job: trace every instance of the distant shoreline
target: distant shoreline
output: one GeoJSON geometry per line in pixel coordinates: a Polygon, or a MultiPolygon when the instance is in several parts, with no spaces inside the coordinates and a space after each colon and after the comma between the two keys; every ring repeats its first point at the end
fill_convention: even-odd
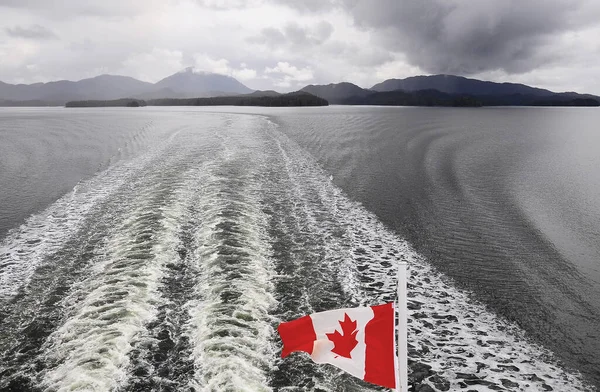
{"type": "Polygon", "coordinates": [[[64,106],[68,108],[93,107],[139,107],[148,106],[144,100],[133,99],[123,98],[125,99],[109,100],[93,100],[71,101],[67,102],[64,106]]]}
{"type": "Polygon", "coordinates": [[[74,82],[67,80],[27,85],[0,83],[0,107],[37,107],[58,106],[77,107],[175,106],[217,106],[222,105],[245,106],[323,106],[328,104],[443,107],[536,106],[600,107],[600,96],[570,92],[557,92],[516,83],[500,83],[444,74],[414,76],[401,79],[388,79],[367,89],[348,82],[331,83],[326,85],[307,85],[295,92],[283,94],[273,90],[252,90],[230,76],[195,71],[190,67],[154,83],[143,82],[134,78],[116,75],[103,75],[74,82]]]}
{"type": "MultiPolygon", "coordinates": [[[[417,107],[564,107],[600,107],[600,102],[592,98],[558,98],[534,99],[530,97],[522,97],[519,103],[510,102],[506,96],[480,96],[449,94],[442,93],[436,90],[425,90],[414,92],[397,91],[385,92],[376,92],[367,96],[356,96],[331,104],[346,106],[394,106],[417,107]]],[[[99,107],[134,107],[157,106],[245,106],[268,107],[287,107],[328,106],[330,101],[307,92],[300,91],[291,93],[272,96],[268,95],[244,95],[197,98],[166,98],[146,100],[127,98],[112,100],[89,100],[69,101],[64,106],[68,108],[99,107]]],[[[41,101],[12,102],[0,101],[0,107],[30,107],[63,106],[62,104],[45,103],[41,101]]]]}
{"type": "Polygon", "coordinates": [[[248,95],[215,97],[207,98],[186,98],[182,99],[168,98],[148,100],[148,101],[136,99],[102,100],[72,101],[66,103],[65,107],[69,108],[90,107],[132,107],[155,106],[248,106],[271,107],[294,107],[317,106],[329,106],[329,101],[306,92],[296,92],[274,96],[252,96],[248,95]]]}
{"type": "Polygon", "coordinates": [[[335,102],[331,103],[324,99],[315,96],[292,99],[281,96],[273,97],[233,97],[194,98],[176,99],[169,98],[148,100],[130,99],[70,101],[66,103],[35,101],[0,101],[0,107],[19,107],[23,108],[44,107],[87,108],[100,107],[135,107],[158,106],[243,106],[266,107],[311,107],[332,105],[337,106],[376,106],[399,107],[519,107],[600,107],[600,101],[593,99],[577,99],[558,101],[539,101],[523,104],[512,104],[500,103],[496,104],[484,103],[474,99],[448,100],[444,102],[411,100],[400,99],[399,101],[394,99],[361,99],[349,100],[344,103],[335,102]]]}
{"type": "MultiPolygon", "coordinates": [[[[67,106],[64,104],[43,104],[35,105],[23,103],[24,104],[17,104],[5,105],[0,102],[0,108],[87,108],[118,107],[127,108],[127,105],[107,105],[67,106]]],[[[547,105],[495,105],[473,106],[463,106],[463,108],[538,108],[545,107],[549,108],[553,107],[560,108],[594,108],[600,105],[555,105],[549,104],[547,105]]],[[[325,106],[348,107],[410,107],[433,108],[461,108],[460,106],[420,105],[397,105],[375,104],[340,104],[339,103],[326,105],[313,105],[312,107],[325,106]]],[[[148,107],[169,106],[173,107],[196,106],[226,106],[269,107],[311,107],[307,105],[303,106],[297,105],[280,106],[256,105],[232,105],[228,104],[218,105],[140,105],[140,107],[148,107]]]]}

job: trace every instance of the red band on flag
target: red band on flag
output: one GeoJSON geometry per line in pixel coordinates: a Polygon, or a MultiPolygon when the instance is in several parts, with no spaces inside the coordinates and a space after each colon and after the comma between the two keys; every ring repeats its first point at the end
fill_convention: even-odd
{"type": "Polygon", "coordinates": [[[365,376],[363,380],[389,388],[395,388],[396,384],[394,333],[394,309],[392,303],[371,307],[374,313],[374,318],[366,324],[365,331],[365,343],[366,347],[365,360],[365,376]]]}
{"type": "Polygon", "coordinates": [[[316,340],[316,336],[310,316],[305,316],[298,319],[283,323],[278,326],[278,331],[283,343],[283,347],[281,355],[283,359],[292,352],[295,351],[303,351],[312,354],[314,342],[316,340]]]}

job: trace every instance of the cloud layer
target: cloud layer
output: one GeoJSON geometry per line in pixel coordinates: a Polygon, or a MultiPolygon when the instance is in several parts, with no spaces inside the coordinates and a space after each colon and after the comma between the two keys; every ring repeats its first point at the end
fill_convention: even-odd
{"type": "Polygon", "coordinates": [[[578,0],[501,0],[480,0],[476,1],[456,0],[379,0],[375,8],[370,0],[346,1],[346,6],[357,26],[373,30],[384,45],[391,50],[404,53],[408,62],[432,73],[474,74],[492,70],[502,70],[508,73],[520,73],[527,72],[552,62],[559,61],[563,55],[555,44],[560,36],[571,31],[581,30],[598,23],[600,12],[600,7],[597,2],[578,0]]]}
{"type": "Polygon", "coordinates": [[[6,32],[8,36],[16,38],[37,39],[50,39],[57,38],[56,34],[44,27],[39,25],[33,25],[28,27],[16,26],[12,28],[6,28],[6,32]]]}
{"type": "Polygon", "coordinates": [[[122,74],[153,82],[189,66],[233,76],[252,88],[263,89],[293,90],[309,83],[328,83],[346,80],[368,87],[386,78],[435,73],[447,73],[527,83],[556,90],[578,90],[600,94],[600,82],[596,76],[600,70],[600,4],[595,0],[477,0],[310,0],[302,1],[280,0],[154,0],[86,1],[66,0],[58,3],[41,0],[0,0],[0,81],[28,83],[61,79],[79,79],[105,73],[122,74]]]}

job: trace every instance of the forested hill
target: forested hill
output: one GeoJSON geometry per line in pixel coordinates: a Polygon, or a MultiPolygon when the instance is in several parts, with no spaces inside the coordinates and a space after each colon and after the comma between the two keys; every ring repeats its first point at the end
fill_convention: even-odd
{"type": "Polygon", "coordinates": [[[104,101],[97,100],[77,101],[68,102],[65,106],[70,108],[79,107],[125,107],[154,106],[260,106],[271,107],[306,106],[328,106],[328,102],[324,99],[305,92],[295,92],[291,93],[278,95],[256,95],[252,94],[232,96],[226,96],[206,98],[187,98],[181,99],[167,98],[150,100],[146,101],[133,99],[124,99],[104,101]]]}
{"type": "Polygon", "coordinates": [[[163,99],[149,100],[147,105],[154,106],[247,106],[259,106],[276,107],[299,106],[328,106],[328,101],[306,92],[299,91],[291,93],[272,96],[260,96],[248,95],[228,96],[205,98],[177,99],[163,99]]]}
{"type": "Polygon", "coordinates": [[[309,85],[300,90],[308,92],[328,100],[331,104],[370,105],[429,106],[600,106],[600,97],[588,94],[581,94],[573,92],[558,93],[547,90],[521,84],[509,83],[497,83],[451,75],[412,76],[405,79],[390,79],[366,89],[349,83],[342,83],[323,85],[309,85]]]}
{"type": "Polygon", "coordinates": [[[366,105],[399,106],[440,106],[463,107],[476,107],[483,106],[483,103],[474,97],[466,95],[450,94],[446,94],[436,90],[425,90],[414,92],[398,91],[373,92],[367,95],[357,96],[350,97],[339,101],[340,104],[347,105],[366,105]]]}
{"type": "Polygon", "coordinates": [[[108,100],[95,100],[75,101],[71,101],[66,103],[65,107],[71,108],[84,107],[139,107],[146,106],[146,102],[142,100],[132,99],[124,98],[126,99],[108,100]]]}
{"type": "Polygon", "coordinates": [[[367,95],[355,96],[339,100],[338,104],[349,105],[378,105],[401,106],[441,106],[464,107],[497,106],[582,106],[595,107],[600,106],[599,99],[576,97],[566,94],[557,94],[541,97],[533,95],[520,94],[502,95],[486,95],[478,96],[467,94],[449,94],[433,89],[407,92],[403,90],[373,92],[367,95]]]}

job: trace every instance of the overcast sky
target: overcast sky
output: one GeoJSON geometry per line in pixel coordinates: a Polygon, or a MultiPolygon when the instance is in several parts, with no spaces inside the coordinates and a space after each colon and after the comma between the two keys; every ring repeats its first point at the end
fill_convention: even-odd
{"type": "Polygon", "coordinates": [[[190,65],[200,70],[231,75],[253,89],[295,90],[305,85],[347,81],[366,87],[389,78],[400,78],[422,74],[448,73],[498,81],[513,81],[560,91],[576,91],[600,94],[600,0],[234,0],[0,0],[0,80],[9,83],[30,83],[64,79],[75,80],[107,73],[125,75],[153,83],[190,65]]]}

